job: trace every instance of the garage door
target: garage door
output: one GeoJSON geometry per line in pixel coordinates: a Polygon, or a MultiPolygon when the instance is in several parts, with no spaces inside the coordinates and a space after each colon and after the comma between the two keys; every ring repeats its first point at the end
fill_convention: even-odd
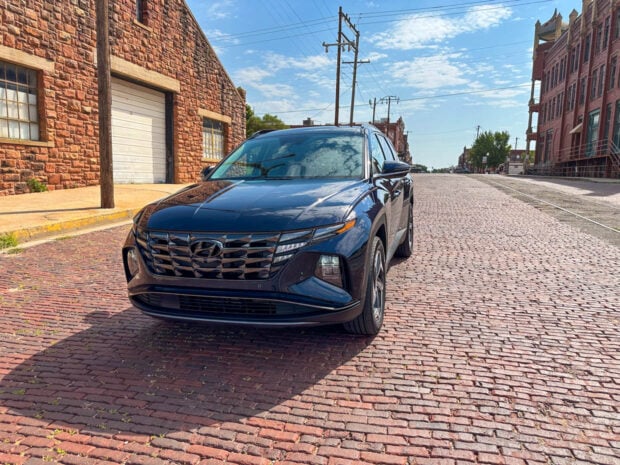
{"type": "Polygon", "coordinates": [[[165,94],[148,88],[115,78],[112,78],[112,142],[114,183],[163,183],[166,179],[165,141],[165,94]]]}

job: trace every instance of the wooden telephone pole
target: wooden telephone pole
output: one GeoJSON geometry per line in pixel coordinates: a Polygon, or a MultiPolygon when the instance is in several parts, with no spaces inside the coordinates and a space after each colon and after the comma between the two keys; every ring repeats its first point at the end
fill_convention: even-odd
{"type": "Polygon", "coordinates": [[[108,0],[96,0],[97,59],[98,97],[98,110],[99,132],[101,208],[115,208],[114,195],[112,149],[111,124],[111,75],[109,33],[109,17],[108,0]]]}
{"type": "Polygon", "coordinates": [[[339,111],[340,89],[341,59],[342,50],[346,47],[349,51],[353,49],[355,53],[353,76],[353,83],[350,113],[350,124],[353,124],[353,119],[356,79],[358,60],[359,36],[359,32],[351,21],[348,15],[344,14],[341,7],[339,7],[339,15],[338,38],[336,43],[328,44],[324,42],[322,44],[325,48],[326,54],[330,46],[338,46],[337,61],[336,92],[335,101],[335,118],[334,125],[339,126],[339,111]],[[355,40],[350,40],[342,30],[343,20],[355,36],[355,40]]]}

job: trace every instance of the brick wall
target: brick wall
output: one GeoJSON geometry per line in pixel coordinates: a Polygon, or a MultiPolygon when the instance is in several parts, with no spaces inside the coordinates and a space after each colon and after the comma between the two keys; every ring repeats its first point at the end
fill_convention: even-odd
{"type": "MultiPolygon", "coordinates": [[[[42,143],[20,143],[0,138],[0,195],[28,192],[27,180],[34,177],[52,189],[71,188],[98,184],[99,168],[97,107],[95,4],[88,0],[59,0],[52,2],[41,0],[8,0],[0,12],[0,46],[42,58],[53,65],[53,70],[39,71],[38,75],[42,83],[39,98],[42,143]]],[[[232,122],[226,129],[226,151],[230,150],[245,138],[245,102],[226,73],[183,0],[147,0],[144,24],[135,21],[135,0],[110,0],[110,39],[112,55],[180,82],[180,90],[173,98],[175,183],[196,181],[202,162],[202,118],[197,114],[200,108],[231,118],[232,122]]]]}

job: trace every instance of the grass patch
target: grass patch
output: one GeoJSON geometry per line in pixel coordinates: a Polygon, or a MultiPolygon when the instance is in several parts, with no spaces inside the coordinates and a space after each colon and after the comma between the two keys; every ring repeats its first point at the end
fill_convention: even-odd
{"type": "Polygon", "coordinates": [[[18,244],[17,238],[15,237],[13,233],[8,233],[0,235],[0,250],[16,247],[18,244]]]}
{"type": "Polygon", "coordinates": [[[27,184],[31,192],[46,192],[48,189],[46,185],[37,179],[35,178],[31,178],[27,180],[27,184]]]}

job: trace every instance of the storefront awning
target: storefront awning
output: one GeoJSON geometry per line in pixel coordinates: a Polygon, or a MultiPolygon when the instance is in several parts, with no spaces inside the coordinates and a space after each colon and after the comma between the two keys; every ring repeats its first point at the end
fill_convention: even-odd
{"type": "Polygon", "coordinates": [[[570,134],[580,133],[582,129],[583,123],[580,123],[576,125],[569,133],[570,134]]]}

